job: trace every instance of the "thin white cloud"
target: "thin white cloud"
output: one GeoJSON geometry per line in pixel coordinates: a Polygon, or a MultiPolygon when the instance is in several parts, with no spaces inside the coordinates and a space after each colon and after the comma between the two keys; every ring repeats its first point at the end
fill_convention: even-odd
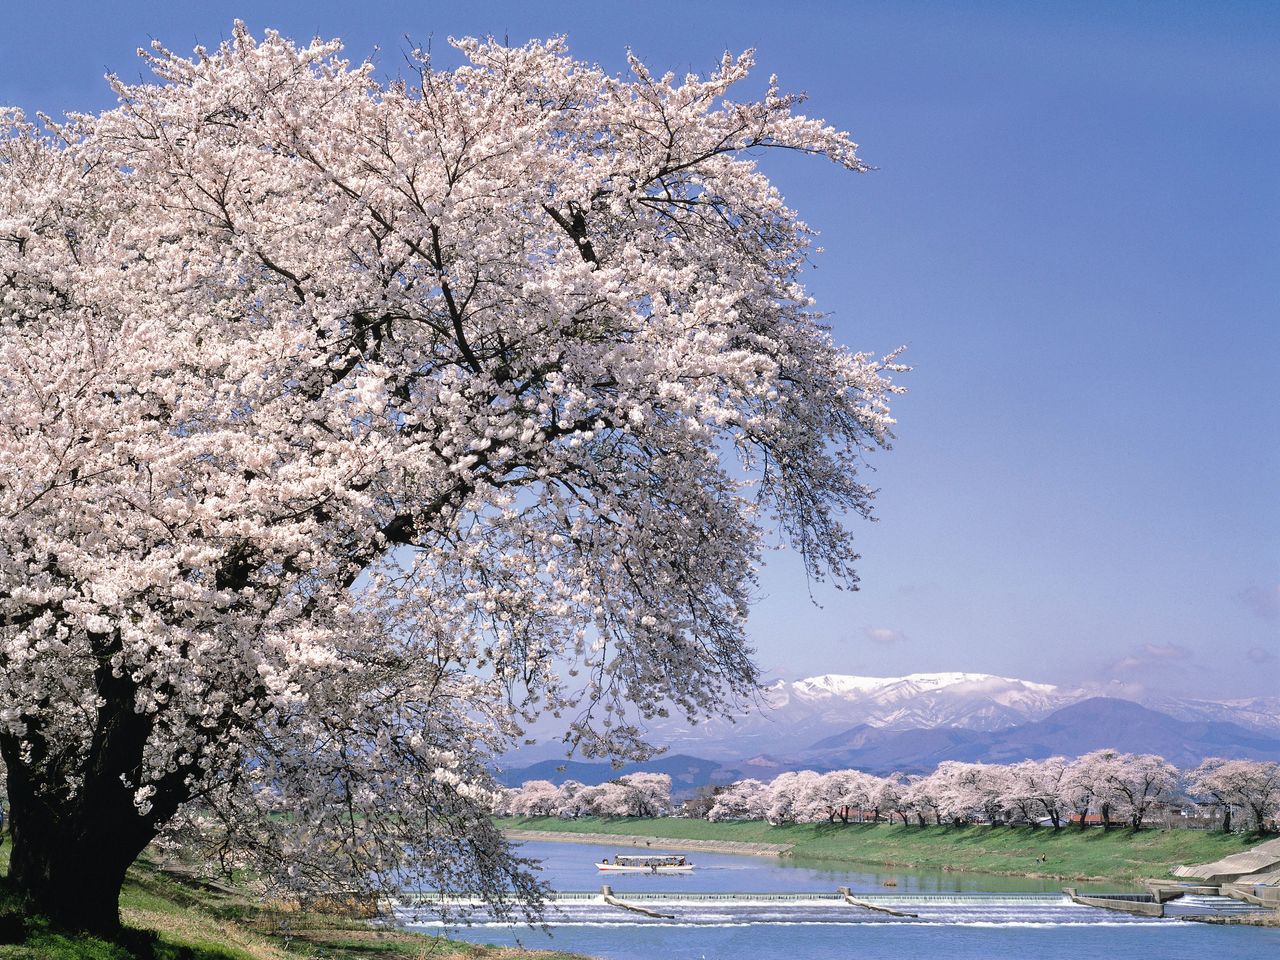
{"type": "Polygon", "coordinates": [[[1191,658],[1191,650],[1176,643],[1158,644],[1147,642],[1132,650],[1126,655],[1115,661],[1110,668],[1113,672],[1124,673],[1140,670],[1148,670],[1176,665],[1191,658]]]}
{"type": "Polygon", "coordinates": [[[1256,664],[1267,664],[1272,662],[1276,659],[1274,654],[1267,650],[1261,647],[1253,647],[1247,651],[1245,655],[1248,660],[1256,664]]]}
{"type": "Polygon", "coordinates": [[[868,640],[881,645],[892,645],[903,642],[908,639],[906,635],[900,631],[884,627],[869,627],[864,629],[864,635],[868,640]]]}

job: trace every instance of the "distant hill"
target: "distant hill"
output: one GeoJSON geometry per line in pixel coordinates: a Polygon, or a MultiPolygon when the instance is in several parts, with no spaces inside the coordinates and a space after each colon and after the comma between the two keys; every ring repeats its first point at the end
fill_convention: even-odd
{"type": "Polygon", "coordinates": [[[1096,697],[1060,708],[1044,718],[995,732],[957,729],[906,730],[877,730],[860,725],[811,745],[799,758],[828,768],[853,767],[879,773],[929,770],[944,760],[1001,763],[1059,755],[1073,756],[1108,747],[1127,752],[1159,754],[1179,767],[1194,766],[1208,756],[1280,760],[1280,736],[1224,721],[1183,721],[1126,700],[1096,697]]]}
{"type": "Polygon", "coordinates": [[[984,673],[917,673],[899,677],[869,677],[829,673],[794,681],[780,681],[760,691],[759,703],[728,720],[717,719],[691,727],[676,717],[650,727],[651,740],[681,754],[731,760],[747,755],[788,756],[830,736],[833,731],[849,731],[861,725],[878,730],[901,731],[939,729],[993,732],[1048,718],[1056,710],[1099,697],[1132,700],[1181,721],[1225,721],[1280,736],[1280,697],[1263,697],[1218,701],[1133,693],[1118,685],[1095,688],[1072,688],[984,673]]]}
{"type": "Polygon", "coordinates": [[[502,771],[498,779],[509,786],[535,778],[559,783],[572,778],[590,784],[605,782],[625,773],[641,771],[670,773],[676,794],[687,795],[700,786],[751,777],[767,780],[786,770],[854,768],[877,774],[927,772],[944,760],[1001,763],[1059,755],[1076,756],[1096,749],[1113,748],[1126,752],[1159,754],[1181,768],[1193,767],[1208,756],[1280,761],[1280,735],[1220,720],[1182,720],[1126,700],[1098,696],[1064,706],[1039,719],[996,730],[949,727],[894,729],[858,724],[795,751],[763,752],[744,759],[723,760],[676,754],[617,769],[607,762],[545,761],[502,771]]]}

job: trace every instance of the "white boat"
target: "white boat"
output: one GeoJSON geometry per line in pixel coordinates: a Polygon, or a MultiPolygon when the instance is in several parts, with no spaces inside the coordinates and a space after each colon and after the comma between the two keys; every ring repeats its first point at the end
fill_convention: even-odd
{"type": "Polygon", "coordinates": [[[612,861],[606,859],[596,864],[598,871],[617,873],[649,873],[658,874],[691,872],[695,866],[682,855],[646,855],[642,856],[624,855],[616,855],[612,861]]]}

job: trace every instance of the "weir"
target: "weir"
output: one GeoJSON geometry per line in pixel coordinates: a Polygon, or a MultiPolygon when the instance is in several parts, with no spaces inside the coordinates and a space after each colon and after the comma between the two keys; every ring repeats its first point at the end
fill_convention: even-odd
{"type": "MultiPolygon", "coordinates": [[[[670,924],[682,927],[711,926],[885,924],[979,926],[1006,925],[1069,926],[1127,923],[1163,923],[1158,919],[1077,905],[1064,893],[856,893],[848,888],[825,891],[791,892],[744,891],[689,892],[629,891],[606,885],[596,891],[557,891],[546,896],[546,923],[565,929],[606,926],[624,928],[647,924],[670,924]]],[[[466,924],[500,927],[520,923],[494,914],[478,899],[441,896],[433,891],[403,897],[390,911],[402,924],[419,928],[450,928],[449,914],[466,916],[466,924]]]]}
{"type": "MultiPolygon", "coordinates": [[[[677,904],[750,903],[821,903],[844,904],[847,895],[839,890],[832,892],[667,892],[649,891],[619,892],[607,887],[608,891],[556,891],[547,895],[548,903],[602,903],[607,896],[633,903],[640,902],[657,902],[677,904]]],[[[898,906],[1059,906],[1070,903],[1070,899],[1062,893],[986,893],[906,894],[858,893],[855,898],[871,906],[893,907],[898,906]]],[[[398,901],[401,905],[481,906],[483,902],[477,898],[446,897],[434,891],[405,893],[398,901]]]]}

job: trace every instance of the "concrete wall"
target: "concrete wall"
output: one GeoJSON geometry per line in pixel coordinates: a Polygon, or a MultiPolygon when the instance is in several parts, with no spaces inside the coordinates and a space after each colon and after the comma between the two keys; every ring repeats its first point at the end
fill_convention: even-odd
{"type": "Polygon", "coordinates": [[[1078,894],[1076,888],[1067,887],[1063,890],[1075,903],[1143,916],[1164,917],[1164,904],[1156,902],[1153,896],[1144,894],[1083,896],[1078,894]]]}

